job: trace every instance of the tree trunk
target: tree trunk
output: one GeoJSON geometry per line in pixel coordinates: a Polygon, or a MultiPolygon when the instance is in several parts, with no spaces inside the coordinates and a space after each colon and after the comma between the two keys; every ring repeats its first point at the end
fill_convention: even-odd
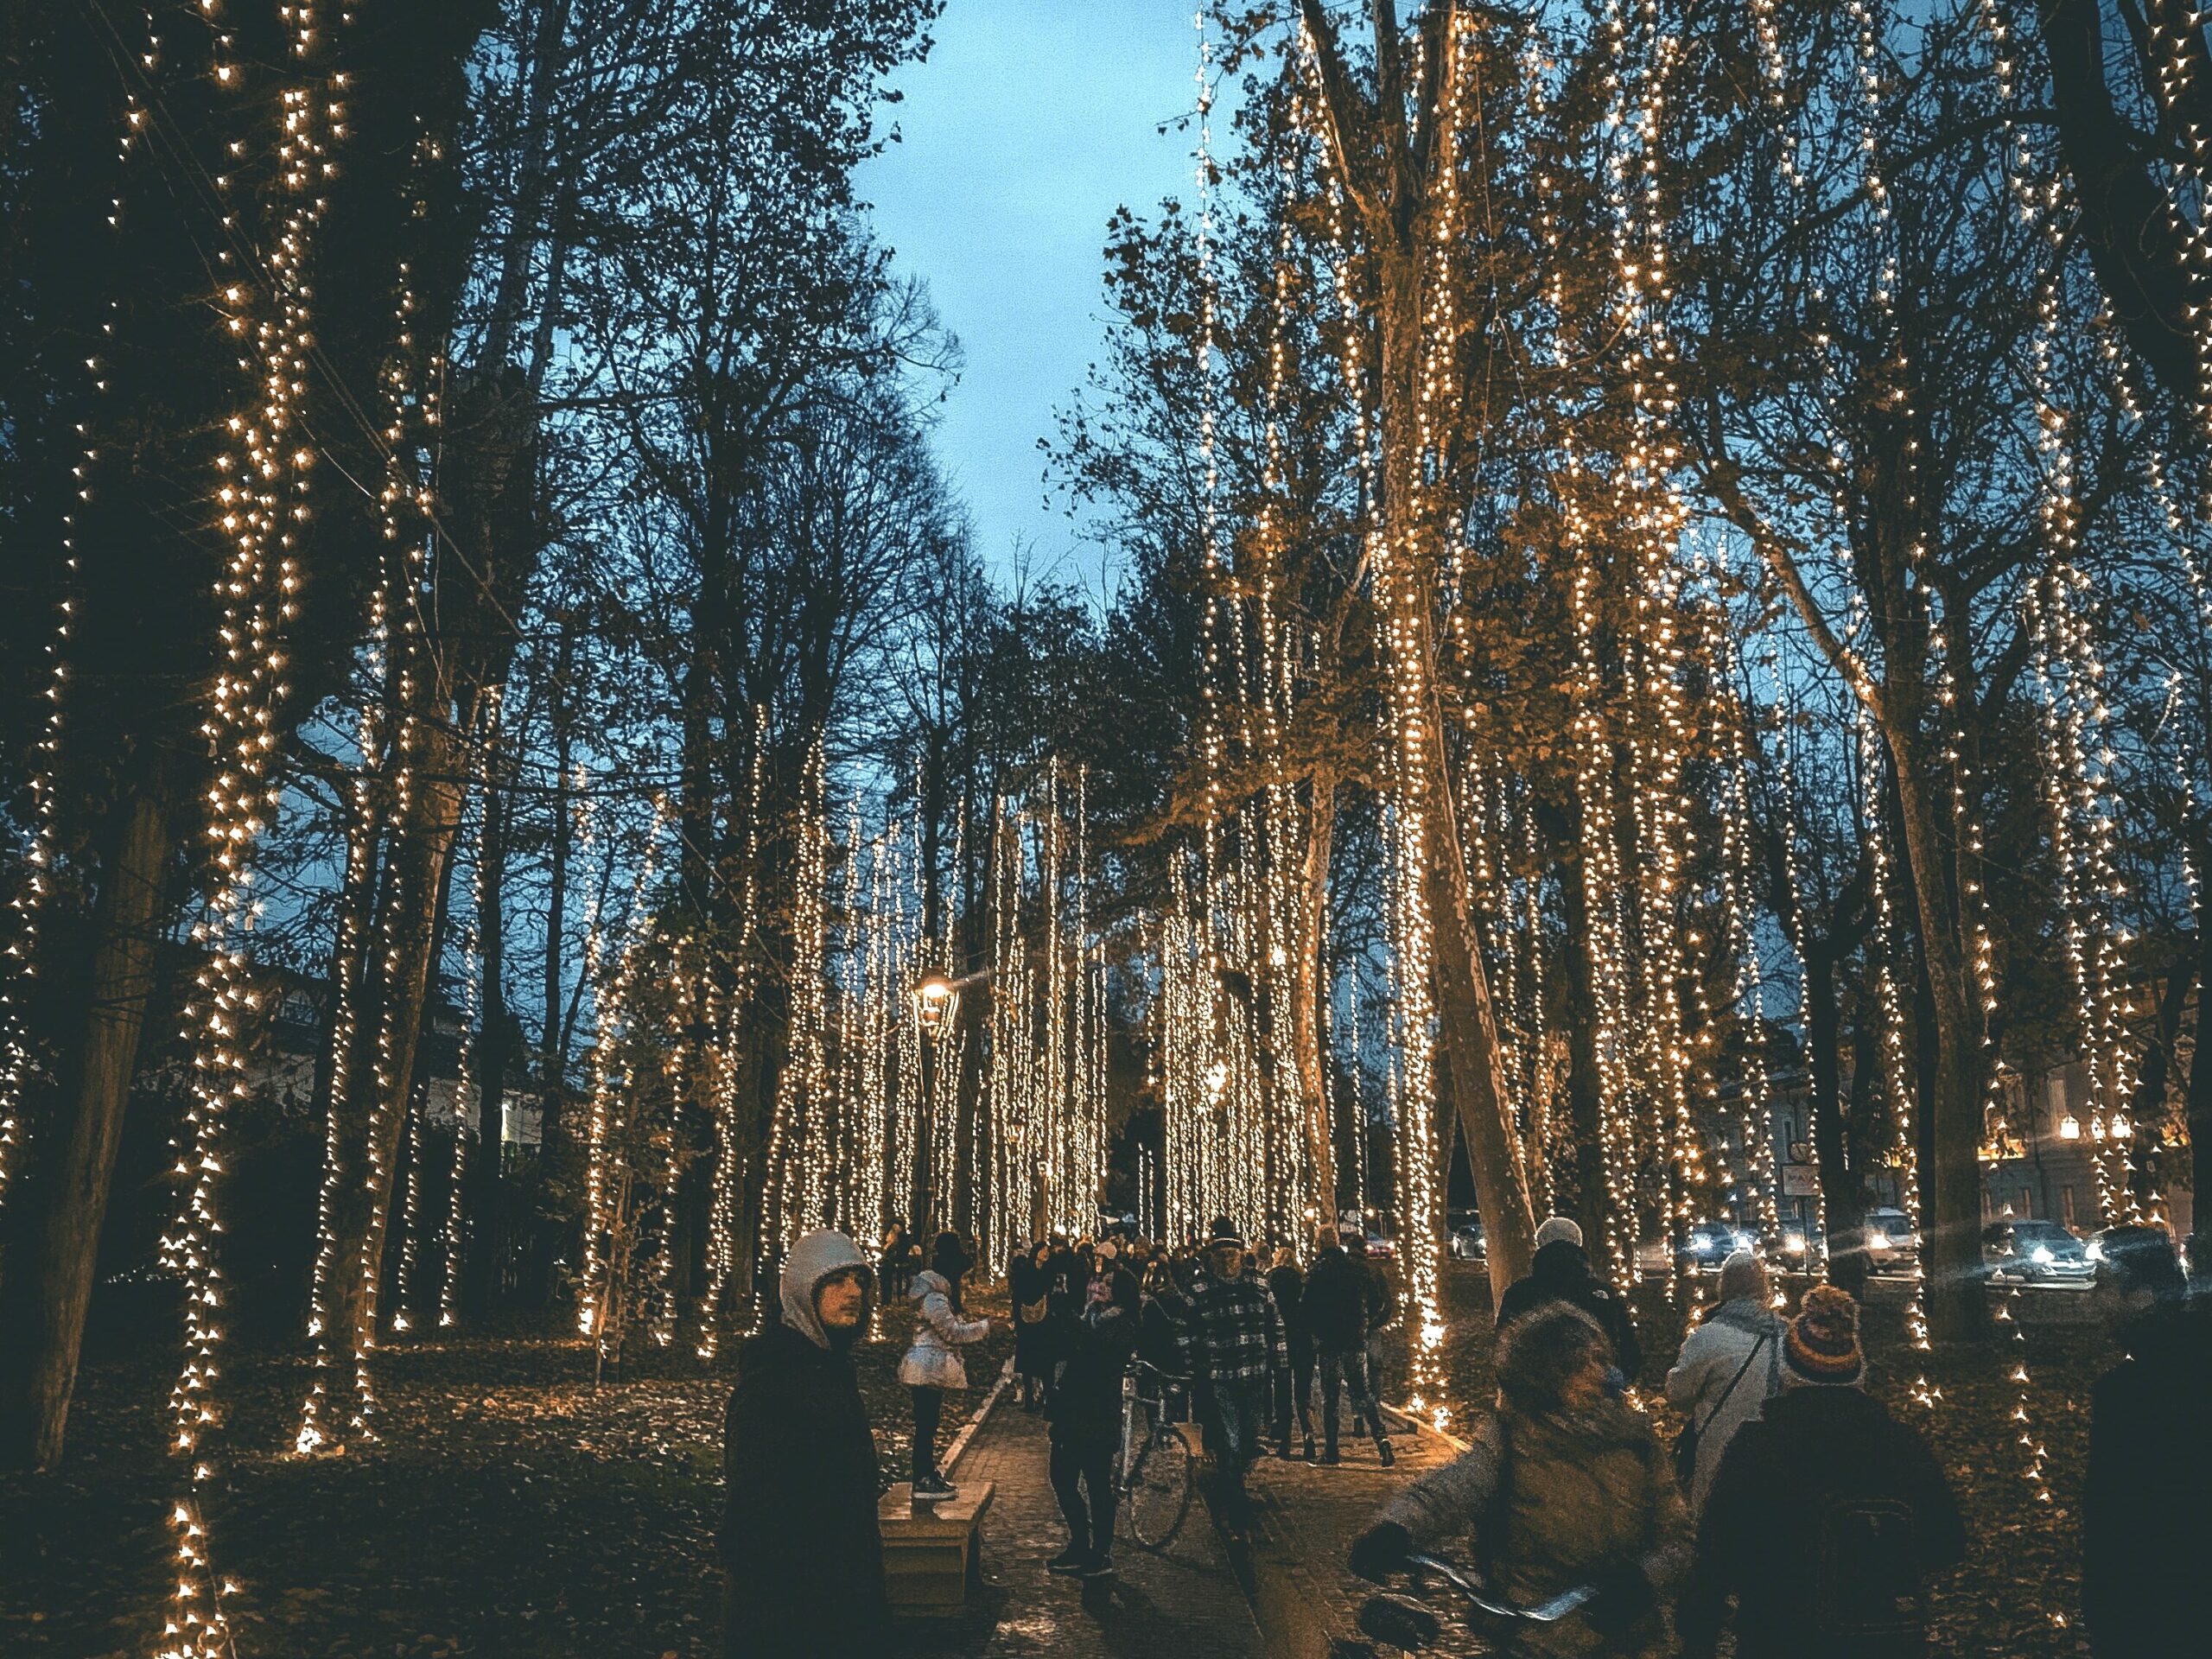
{"type": "MultiPolygon", "coordinates": [[[[2191,1145],[2192,1236],[2202,1241],[2207,1235],[2202,1206],[2212,1187],[2212,928],[2202,914],[2198,925],[2197,1017],[2186,1100],[2187,1122],[2191,1145]]],[[[2191,1254],[2195,1270],[2201,1276],[2212,1276],[2212,1249],[2201,1248],[2191,1254]]]]}
{"type": "Polygon", "coordinates": [[[541,1108],[541,1161],[550,1170],[560,1127],[560,1107],[566,1071],[563,1032],[565,926],[571,849],[568,794],[573,739],[566,713],[560,705],[557,689],[568,665],[568,652],[563,651],[554,678],[556,693],[549,713],[556,753],[549,832],[550,849],[542,986],[543,1020],[540,1052],[541,1108]]]}
{"type": "Polygon", "coordinates": [[[1923,963],[1934,1018],[1935,1089],[1923,1106],[1932,1156],[1923,1161],[1923,1256],[1927,1275],[1925,1302],[1932,1336],[1941,1342],[1975,1340],[1987,1334],[1986,1308],[1979,1289],[1982,1203],[1979,1151],[1982,1138],[1982,1033],[1973,979],[1945,900],[1943,838],[1936,810],[1910,733],[1885,721],[1885,734],[1891,747],[1921,938],[1923,963]]]}
{"type": "Polygon", "coordinates": [[[357,1356],[374,1347],[378,1287],[390,1221],[394,1175],[432,972],[440,893],[461,819],[466,761],[454,725],[444,717],[418,722],[413,799],[392,840],[378,1014],[391,1034],[391,1052],[379,1057],[373,1043],[363,1046],[365,1065],[357,1067],[340,1105],[346,1109],[344,1172],[331,1203],[332,1279],[327,1294],[331,1332],[357,1356]]]}
{"type": "Polygon", "coordinates": [[[1321,1001],[1325,972],[1321,957],[1325,945],[1335,811],[1335,779],[1326,768],[1316,770],[1311,778],[1307,835],[1292,995],[1293,1040],[1304,1124],[1315,1175],[1315,1190],[1325,1218],[1334,1217],[1338,1205],[1334,1152],[1334,1132],[1322,1039],[1321,1001]]]}
{"type": "Polygon", "coordinates": [[[1574,1202],[1561,1211],[1577,1217],[1592,1255],[1601,1268],[1626,1272],[1631,1263],[1607,1262],[1605,1241],[1610,1238],[1610,1190],[1605,1178],[1602,1111],[1603,1092],[1596,1035],[1598,1000],[1586,895],[1580,870],[1563,870],[1560,887],[1567,943],[1569,1069],[1567,1081],[1569,1117],[1574,1138],[1574,1202]]]}
{"type": "Polygon", "coordinates": [[[67,1133],[54,1155],[29,1292],[33,1327],[24,1339],[25,1362],[19,1398],[10,1401],[0,1463],[49,1471],[60,1460],[108,1197],[156,968],[155,957],[175,807],[167,772],[156,772],[121,806],[122,830],[93,915],[94,946],[83,1037],[67,1114],[67,1133]]]}
{"type": "Polygon", "coordinates": [[[1841,1096],[1840,1019],[1835,978],[1839,957],[1838,941],[1834,935],[1823,939],[1808,938],[1802,944],[1808,1071],[1808,1136],[1814,1146],[1824,1217],[1829,1281],[1862,1300],[1870,1265],[1863,1241],[1866,1201],[1859,1173],[1852,1159],[1841,1096]],[[1845,1249],[1835,1249],[1838,1240],[1848,1241],[1845,1249]]]}
{"type": "Polygon", "coordinates": [[[1532,1205],[1513,1119],[1503,1048],[1483,963],[1452,789],[1436,671],[1433,611],[1440,537],[1421,511],[1421,462],[1417,442],[1422,306],[1420,258],[1408,252],[1386,256],[1382,340],[1382,425],[1386,460],[1382,537],[1393,545],[1383,642],[1400,708],[1395,711],[1402,804],[1423,841],[1421,870],[1434,961],[1438,1020],[1477,1191],[1494,1298],[1529,1272],[1534,1249],[1532,1205]]]}
{"type": "Polygon", "coordinates": [[[1422,14],[1422,53],[1428,70],[1416,119],[1408,121],[1402,45],[1395,0],[1373,0],[1376,90],[1371,101],[1353,88],[1336,24],[1322,0],[1300,0],[1300,12],[1313,49],[1331,143],[1347,188],[1367,225],[1379,283],[1379,426],[1383,457],[1378,588],[1386,618],[1382,649],[1392,682],[1400,802],[1422,842],[1421,903],[1426,907],[1433,944],[1438,1018],[1484,1220],[1494,1294],[1528,1271],[1535,1224],[1510,1107],[1503,1052],[1471,912],[1439,698],[1433,624],[1442,537],[1427,508],[1422,437],[1427,317],[1424,280],[1433,252],[1434,170],[1452,162],[1456,100],[1440,96],[1445,41],[1457,39],[1460,6],[1439,3],[1422,14]]]}

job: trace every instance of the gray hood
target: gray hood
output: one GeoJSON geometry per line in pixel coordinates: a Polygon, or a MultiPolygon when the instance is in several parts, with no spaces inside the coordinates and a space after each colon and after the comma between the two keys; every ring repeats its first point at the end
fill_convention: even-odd
{"type": "Polygon", "coordinates": [[[858,1268],[868,1276],[872,1290],[874,1275],[867,1258],[851,1239],[834,1230],[823,1230],[805,1233],[793,1243],[784,1264],[780,1281],[782,1322],[800,1332],[817,1346],[828,1349],[831,1344],[822,1325],[816,1303],[817,1292],[823,1280],[841,1270],[858,1268]]]}

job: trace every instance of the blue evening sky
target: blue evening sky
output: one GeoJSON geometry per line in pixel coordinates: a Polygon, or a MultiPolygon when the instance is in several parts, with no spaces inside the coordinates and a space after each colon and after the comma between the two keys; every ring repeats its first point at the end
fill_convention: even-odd
{"type": "MultiPolygon", "coordinates": [[[[947,0],[928,61],[898,78],[906,101],[885,109],[904,138],[861,172],[857,186],[901,272],[921,277],[963,349],[967,369],[945,407],[937,447],[949,475],[970,507],[979,553],[1001,573],[1026,544],[1032,569],[1097,588],[1095,562],[1061,505],[1048,505],[1038,442],[1081,383],[1103,340],[1102,254],[1109,215],[1123,203],[1150,217],[1163,197],[1191,198],[1195,130],[1157,128],[1190,112],[1196,102],[1194,0],[947,0]]],[[[1217,115],[1217,143],[1226,141],[1226,121],[1217,115]]]]}

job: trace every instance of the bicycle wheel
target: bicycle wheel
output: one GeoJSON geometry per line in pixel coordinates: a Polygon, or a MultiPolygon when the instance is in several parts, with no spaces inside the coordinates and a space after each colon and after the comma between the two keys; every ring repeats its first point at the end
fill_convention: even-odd
{"type": "Polygon", "coordinates": [[[1154,1552],[1165,1548],[1179,1530],[1189,1510],[1193,1488],[1192,1459],[1188,1442],[1179,1425],[1161,1422],[1141,1441],[1123,1481],[1122,1508],[1130,1536],[1141,1547],[1154,1552]]]}

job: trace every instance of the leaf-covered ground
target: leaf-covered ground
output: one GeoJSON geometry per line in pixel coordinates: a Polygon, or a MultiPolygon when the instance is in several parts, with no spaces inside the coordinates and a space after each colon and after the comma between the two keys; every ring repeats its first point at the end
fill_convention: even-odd
{"type": "MultiPolygon", "coordinates": [[[[2079,1505],[2087,1452],[2090,1389],[2098,1374],[2115,1361],[2103,1295],[2062,1290],[2024,1290],[2016,1302],[2021,1344],[2001,1341],[1982,1351],[1929,1356],[1923,1368],[1905,1343],[1904,1283],[1878,1280],[1869,1295],[1863,1334],[1870,1356],[1870,1385],[1902,1415],[1922,1427],[1955,1484],[1972,1535],[1969,1560],[1936,1588],[1935,1637],[1937,1652],[1961,1656],[2051,1659],[2089,1651],[2079,1627],[2079,1505]],[[2013,1416],[2022,1393],[2012,1373],[2024,1360],[2030,1380],[2025,1394],[2031,1429],[2046,1452],[2044,1503],[2024,1476],[2028,1457],[2013,1416]],[[1911,1403],[1910,1385],[1923,1373],[1941,1397],[1933,1409],[1911,1403]]],[[[1455,1415],[1482,1407],[1493,1393],[1489,1283],[1480,1270],[1454,1267],[1447,1277],[1455,1415]]],[[[1684,1320],[1658,1287],[1644,1287],[1636,1294],[1637,1322],[1646,1356],[1643,1390],[1663,1439],[1670,1444],[1681,1421],[1666,1406],[1659,1386],[1679,1347],[1684,1320]]],[[[1802,1281],[1789,1283],[1793,1305],[1802,1281]]]]}
{"type": "MultiPolygon", "coordinates": [[[[711,1370],[671,1354],[633,1365],[628,1379],[593,1389],[589,1350],[573,1338],[515,1331],[397,1347],[379,1357],[382,1442],[366,1452],[309,1460],[285,1456],[308,1372],[293,1356],[235,1354],[222,1381],[229,1485],[213,1516],[215,1564],[241,1586],[234,1608],[241,1659],[652,1659],[714,1652],[721,1592],[712,1539],[719,1498],[721,1421],[732,1380],[729,1349],[711,1370]]],[[[175,1478],[162,1449],[162,1405],[175,1363],[167,1331],[134,1356],[86,1368],[72,1414],[67,1465],[51,1477],[0,1477],[0,1654],[10,1659],[139,1659],[158,1633],[168,1533],[162,1517],[175,1478]]],[[[893,1374],[912,1326],[903,1307],[881,1319],[861,1359],[887,1475],[904,1470],[911,1441],[909,1403],[893,1374]]],[[[948,1439],[997,1373],[1011,1340],[996,1337],[969,1366],[979,1387],[946,1413],[948,1439]]]]}

